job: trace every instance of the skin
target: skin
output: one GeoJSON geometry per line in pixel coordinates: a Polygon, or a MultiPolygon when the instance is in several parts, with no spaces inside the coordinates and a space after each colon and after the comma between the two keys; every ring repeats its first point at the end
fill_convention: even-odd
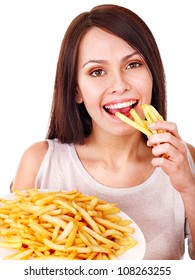
{"type": "MultiPolygon", "coordinates": [[[[116,117],[105,110],[105,106],[131,101],[136,101],[135,108],[139,114],[143,116],[142,112],[139,106],[145,103],[149,104],[151,100],[152,90],[152,77],[148,68],[143,59],[134,49],[121,39],[98,28],[94,27],[86,33],[81,42],[79,51],[78,70],[78,79],[76,100],[77,104],[83,102],[92,119],[93,130],[91,134],[86,140],[85,145],[75,146],[76,150],[81,161],[85,168],[96,180],[109,187],[120,188],[132,187],[144,182],[153,172],[156,167],[160,166],[169,177],[174,188],[179,191],[182,197],[191,231],[195,252],[195,177],[192,173],[189,166],[185,147],[182,141],[175,124],[167,121],[160,121],[153,124],[153,129],[164,129],[166,133],[153,135],[146,141],[145,137],[141,133],[130,126],[124,123],[116,117]],[[161,157],[164,153],[168,155],[168,159],[161,157]]],[[[21,160],[13,183],[12,190],[15,189],[33,188],[38,170],[45,155],[48,147],[46,142],[41,142],[33,145],[26,150],[21,160]]],[[[192,155],[195,160],[195,149],[191,146],[189,146],[192,155]]]]}

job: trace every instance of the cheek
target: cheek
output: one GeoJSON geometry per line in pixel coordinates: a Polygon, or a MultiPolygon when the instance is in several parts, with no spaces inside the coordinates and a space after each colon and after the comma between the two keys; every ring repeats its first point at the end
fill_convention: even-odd
{"type": "Polygon", "coordinates": [[[83,102],[87,105],[89,103],[93,102],[93,92],[92,87],[88,84],[87,83],[85,84],[80,83],[80,84],[78,87],[77,85],[76,101],[77,103],[81,103],[83,102]]]}
{"type": "Polygon", "coordinates": [[[78,102],[80,100],[85,103],[86,108],[91,107],[98,106],[99,108],[101,101],[101,91],[100,86],[98,86],[99,83],[95,84],[93,81],[93,83],[88,81],[80,83],[79,86],[77,88],[77,98],[78,102]]]}
{"type": "Polygon", "coordinates": [[[96,119],[97,120],[99,119],[101,115],[101,111],[103,110],[101,104],[101,99],[99,95],[94,92],[89,92],[91,93],[86,94],[83,100],[85,107],[92,119],[96,119]]]}
{"type": "Polygon", "coordinates": [[[92,112],[97,110],[98,109],[100,105],[100,101],[98,97],[94,95],[90,94],[88,95],[86,95],[84,99],[83,97],[83,101],[87,110],[92,112]]]}
{"type": "Polygon", "coordinates": [[[142,98],[143,97],[149,102],[150,99],[151,101],[152,94],[153,82],[151,78],[151,76],[147,75],[139,82],[138,81],[137,87],[138,85],[139,90],[142,94],[142,98]]]}

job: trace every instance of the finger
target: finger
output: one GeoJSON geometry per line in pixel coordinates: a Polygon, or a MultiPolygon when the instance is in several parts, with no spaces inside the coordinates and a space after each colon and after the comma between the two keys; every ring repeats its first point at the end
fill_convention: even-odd
{"type": "Polygon", "coordinates": [[[153,166],[160,167],[168,174],[176,174],[178,173],[173,173],[185,168],[183,167],[188,165],[188,163],[185,157],[181,154],[176,151],[175,149],[175,152],[173,147],[171,150],[167,151],[166,152],[167,157],[158,156],[152,159],[152,161],[151,161],[153,166]]]}
{"type": "Polygon", "coordinates": [[[161,133],[152,135],[150,136],[147,142],[147,145],[151,147],[164,143],[168,143],[175,147],[177,149],[182,151],[180,152],[185,152],[185,147],[182,141],[170,133],[168,132],[164,132],[166,133],[161,133]]]}
{"type": "Polygon", "coordinates": [[[179,176],[181,177],[185,175],[186,176],[190,169],[188,160],[187,159],[184,155],[181,154],[176,152],[174,155],[170,155],[169,158],[161,157],[157,157],[153,158],[151,162],[153,166],[157,167],[161,167],[164,171],[168,175],[171,177],[175,177],[179,182],[179,176]],[[181,175],[182,173],[182,176],[179,175],[181,175]]]}
{"type": "Polygon", "coordinates": [[[152,148],[152,152],[155,157],[157,157],[152,160],[152,164],[155,166],[159,166],[163,168],[165,168],[170,171],[172,170],[169,170],[170,167],[169,164],[172,163],[175,165],[171,168],[179,168],[183,167],[187,162],[188,164],[187,155],[187,151],[185,145],[182,146],[182,149],[179,150],[175,147],[168,143],[163,143],[152,148]],[[164,155],[166,155],[166,157],[161,157],[164,155]]]}
{"type": "Polygon", "coordinates": [[[181,191],[185,188],[188,188],[189,185],[194,186],[194,182],[195,178],[191,171],[190,167],[189,166],[188,160],[183,158],[183,162],[181,157],[176,164],[175,162],[165,158],[161,157],[162,158],[153,158],[152,161],[152,165],[156,167],[161,167],[164,172],[169,176],[171,184],[179,191],[181,191]]]}
{"type": "Polygon", "coordinates": [[[166,158],[173,161],[173,159],[176,163],[178,156],[179,152],[178,151],[175,147],[168,143],[164,143],[153,147],[152,150],[152,154],[157,157],[162,157],[160,156],[166,155],[166,158]]]}
{"type": "Polygon", "coordinates": [[[176,172],[177,168],[174,162],[169,159],[162,157],[156,157],[158,158],[153,158],[151,162],[153,166],[157,167],[161,167],[167,175],[171,175],[169,174],[176,172]]]}
{"type": "MultiPolygon", "coordinates": [[[[177,162],[181,162],[179,161],[184,158],[186,159],[187,157],[187,151],[186,147],[183,142],[179,140],[175,137],[171,135],[167,136],[171,138],[170,139],[169,141],[165,134],[164,140],[166,140],[167,141],[158,142],[157,140],[151,139],[147,141],[151,141],[152,145],[152,152],[154,156],[159,157],[166,155],[166,158],[173,161],[177,162]]],[[[155,137],[152,138],[158,138],[158,136],[156,134],[155,137]]]]}
{"type": "Polygon", "coordinates": [[[175,123],[166,121],[156,121],[158,122],[153,122],[153,123],[149,125],[149,128],[153,130],[163,130],[167,132],[169,132],[176,137],[181,140],[181,138],[178,132],[177,125],[175,123]]]}

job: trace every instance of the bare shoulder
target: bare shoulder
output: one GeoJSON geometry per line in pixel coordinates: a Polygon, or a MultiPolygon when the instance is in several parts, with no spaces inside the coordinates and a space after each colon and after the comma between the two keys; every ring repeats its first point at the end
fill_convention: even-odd
{"type": "Polygon", "coordinates": [[[41,141],[43,142],[38,142],[33,144],[28,148],[26,150],[23,155],[25,157],[32,156],[36,156],[36,158],[40,156],[43,157],[41,156],[45,155],[48,149],[48,145],[47,141],[41,141]]]}
{"type": "Polygon", "coordinates": [[[35,187],[35,179],[37,175],[39,169],[44,157],[47,152],[48,148],[48,144],[47,141],[41,141],[43,142],[39,142],[35,143],[25,150],[23,154],[19,163],[15,177],[13,181],[12,188],[12,190],[16,189],[20,189],[31,188],[35,187]]]}
{"type": "Polygon", "coordinates": [[[35,143],[28,148],[27,148],[23,154],[21,159],[21,163],[27,164],[31,163],[30,164],[41,166],[40,165],[48,149],[48,143],[45,141],[41,141],[43,142],[39,142],[35,143]]]}
{"type": "Polygon", "coordinates": [[[191,146],[193,145],[187,144],[189,150],[191,154],[194,161],[195,164],[195,147],[191,146]]]}

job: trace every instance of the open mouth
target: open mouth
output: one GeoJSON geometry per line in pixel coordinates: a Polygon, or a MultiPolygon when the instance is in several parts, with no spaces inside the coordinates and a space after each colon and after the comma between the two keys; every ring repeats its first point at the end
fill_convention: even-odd
{"type": "Polygon", "coordinates": [[[129,111],[133,108],[138,104],[138,100],[130,100],[130,101],[114,103],[112,104],[103,106],[104,110],[108,113],[112,115],[115,115],[116,112],[119,112],[127,116],[129,116],[129,111]]]}

